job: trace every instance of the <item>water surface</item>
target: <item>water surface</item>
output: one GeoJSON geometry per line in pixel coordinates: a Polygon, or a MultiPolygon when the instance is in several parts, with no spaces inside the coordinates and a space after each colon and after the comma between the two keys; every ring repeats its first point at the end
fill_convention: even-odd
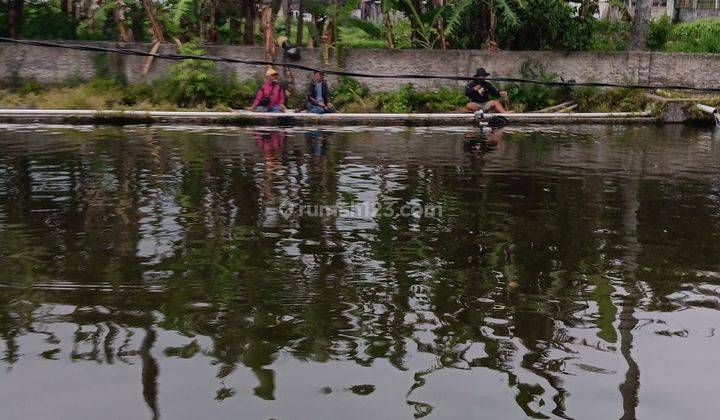
{"type": "Polygon", "coordinates": [[[720,367],[720,214],[720,138],[710,130],[676,127],[594,126],[511,129],[490,134],[464,129],[346,129],[320,131],[211,128],[91,128],[2,126],[0,136],[0,418],[86,418],[371,419],[568,418],[715,418],[720,407],[717,396],[720,367]],[[321,205],[343,210],[380,202],[382,211],[371,213],[288,214],[282,209],[321,205]],[[442,210],[434,213],[392,214],[409,205],[442,210]]]}

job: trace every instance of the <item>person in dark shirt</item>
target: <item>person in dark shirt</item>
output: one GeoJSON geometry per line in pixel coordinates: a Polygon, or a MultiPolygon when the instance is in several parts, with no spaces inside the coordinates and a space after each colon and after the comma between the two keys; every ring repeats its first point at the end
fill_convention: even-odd
{"type": "Polygon", "coordinates": [[[336,111],[333,106],[329,101],[329,89],[324,77],[324,73],[320,71],[316,71],[313,76],[313,78],[308,87],[307,95],[308,105],[307,103],[308,112],[318,114],[332,113],[336,111]]]}
{"type": "Polygon", "coordinates": [[[467,85],[466,94],[469,100],[467,107],[468,111],[473,112],[480,110],[485,111],[494,110],[500,113],[505,113],[506,111],[501,102],[492,98],[507,98],[507,91],[499,91],[489,82],[485,78],[490,74],[483,68],[478,68],[473,80],[467,85]]]}

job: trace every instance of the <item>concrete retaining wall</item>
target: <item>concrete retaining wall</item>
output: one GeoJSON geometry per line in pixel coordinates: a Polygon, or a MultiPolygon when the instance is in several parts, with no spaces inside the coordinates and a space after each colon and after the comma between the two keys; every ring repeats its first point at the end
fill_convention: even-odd
{"type": "MultiPolygon", "coordinates": [[[[548,72],[555,73],[567,80],[651,84],[683,84],[704,87],[716,87],[720,85],[720,55],[679,53],[633,52],[606,53],[592,52],[511,51],[493,52],[474,50],[411,50],[356,49],[346,51],[342,60],[347,71],[377,74],[407,73],[412,74],[471,75],[477,66],[484,66],[495,76],[519,76],[519,69],[524,62],[532,61],[544,67],[548,72]]],[[[94,53],[79,51],[0,43],[0,80],[11,83],[21,79],[34,79],[40,82],[61,82],[71,78],[91,78],[95,72],[94,53]]],[[[109,55],[107,59],[111,67],[124,74],[129,83],[141,80],[144,57],[109,55]]],[[[231,46],[207,46],[207,54],[243,59],[263,59],[263,47],[231,46]]],[[[263,69],[254,66],[219,64],[220,69],[227,74],[234,72],[239,79],[259,77],[263,69]]],[[[382,91],[396,89],[408,80],[386,79],[363,79],[372,89],[382,91]]],[[[321,68],[320,50],[304,49],[301,64],[321,68]]],[[[420,88],[458,85],[457,81],[415,80],[414,84],[420,88]]],[[[155,78],[162,74],[172,62],[156,59],[148,78],[155,78]]],[[[95,43],[104,46],[150,51],[150,44],[95,43]]],[[[165,44],[160,51],[175,52],[177,48],[172,44],[165,44]]],[[[297,81],[307,80],[308,76],[295,72],[297,81]]]]}
{"type": "Polygon", "coordinates": [[[698,20],[707,19],[716,19],[720,18],[720,9],[707,9],[685,8],[678,9],[679,22],[693,22],[698,20]]]}

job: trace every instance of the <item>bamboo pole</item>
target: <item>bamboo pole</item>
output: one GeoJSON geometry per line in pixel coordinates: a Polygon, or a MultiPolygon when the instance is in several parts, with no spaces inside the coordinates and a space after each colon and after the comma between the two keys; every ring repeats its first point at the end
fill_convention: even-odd
{"type": "Polygon", "coordinates": [[[572,101],[569,101],[558,104],[536,111],[536,112],[541,113],[555,112],[556,110],[564,108],[574,104],[576,102],[572,101]]]}

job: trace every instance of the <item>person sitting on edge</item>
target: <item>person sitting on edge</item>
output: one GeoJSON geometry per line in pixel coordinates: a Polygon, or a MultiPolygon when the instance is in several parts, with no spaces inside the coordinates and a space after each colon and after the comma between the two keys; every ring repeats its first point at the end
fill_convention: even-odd
{"type": "Polygon", "coordinates": [[[332,113],[336,111],[333,106],[329,101],[329,89],[324,77],[324,73],[321,71],[316,71],[313,75],[313,80],[309,83],[307,96],[308,104],[307,106],[308,112],[317,114],[332,113]]]}
{"type": "Polygon", "coordinates": [[[266,78],[263,84],[257,93],[251,107],[253,111],[260,112],[285,112],[285,97],[284,90],[278,80],[278,72],[272,68],[268,68],[266,72],[266,78]]]}
{"type": "Polygon", "coordinates": [[[507,98],[507,91],[499,91],[489,82],[485,78],[490,74],[483,68],[478,68],[474,76],[474,80],[467,85],[466,94],[469,100],[467,106],[467,110],[471,112],[475,112],[479,110],[486,111],[493,109],[501,114],[507,112],[499,100],[491,100],[490,97],[500,97],[507,98]]]}

